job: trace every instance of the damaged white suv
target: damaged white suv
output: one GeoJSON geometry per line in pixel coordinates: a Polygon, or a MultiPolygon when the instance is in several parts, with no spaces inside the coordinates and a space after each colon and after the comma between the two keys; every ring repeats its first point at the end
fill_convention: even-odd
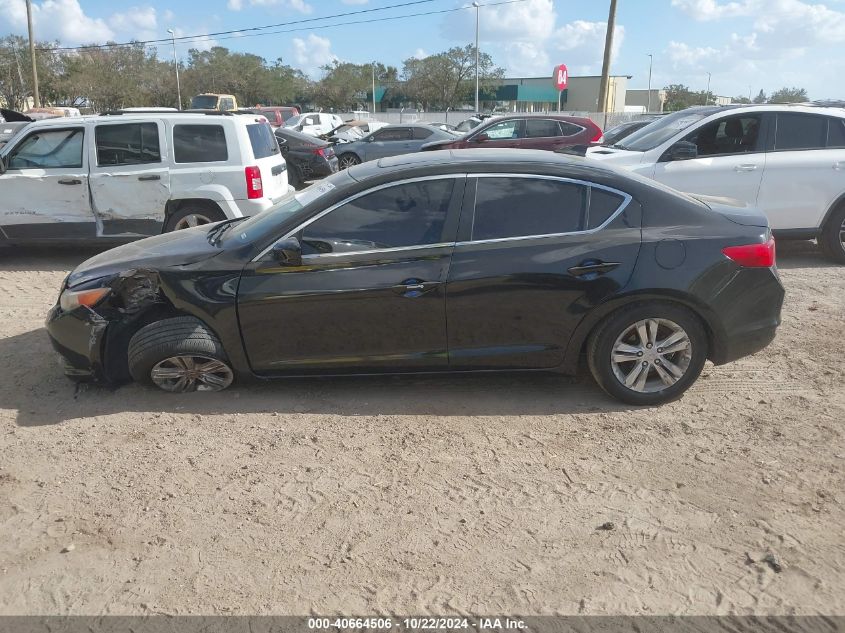
{"type": "Polygon", "coordinates": [[[289,192],[286,164],[270,126],[265,117],[244,114],[160,111],[118,111],[98,116],[51,119],[33,122],[0,152],[0,244],[89,240],[126,240],[257,213],[272,206],[289,192]]]}

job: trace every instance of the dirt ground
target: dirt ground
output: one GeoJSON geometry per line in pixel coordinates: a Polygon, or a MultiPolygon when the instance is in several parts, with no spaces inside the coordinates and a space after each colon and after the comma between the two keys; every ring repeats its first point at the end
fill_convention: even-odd
{"type": "Polygon", "coordinates": [[[779,260],[787,295],[783,326],[773,346],[755,356],[718,369],[708,364],[698,384],[679,402],[658,408],[634,408],[609,400],[586,374],[575,381],[548,374],[306,380],[239,387],[225,393],[176,396],[133,385],[113,391],[76,387],[63,377],[42,324],[65,273],[91,253],[45,250],[0,257],[0,614],[447,614],[460,613],[579,614],[845,614],[845,440],[845,269],[824,260],[810,243],[779,244],[779,260]]]}

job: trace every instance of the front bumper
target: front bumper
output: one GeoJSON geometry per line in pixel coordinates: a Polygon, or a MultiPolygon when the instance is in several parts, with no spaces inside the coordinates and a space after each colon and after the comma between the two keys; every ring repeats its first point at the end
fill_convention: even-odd
{"type": "Polygon", "coordinates": [[[78,308],[69,312],[62,311],[59,305],[55,305],[48,313],[45,324],[53,347],[62,358],[65,374],[72,379],[81,381],[102,380],[104,376],[104,344],[108,321],[90,309],[78,308]]]}

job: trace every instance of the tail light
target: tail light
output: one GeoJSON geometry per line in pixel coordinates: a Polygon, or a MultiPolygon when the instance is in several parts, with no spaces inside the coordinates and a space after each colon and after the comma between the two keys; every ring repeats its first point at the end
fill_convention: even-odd
{"type": "Polygon", "coordinates": [[[263,186],[260,169],[258,166],[249,166],[245,168],[245,173],[247,193],[247,199],[255,199],[263,197],[263,186]]]}
{"type": "Polygon", "coordinates": [[[591,138],[590,143],[595,144],[600,144],[604,142],[603,135],[603,133],[601,129],[596,128],[596,133],[592,139],[591,138]]]}
{"type": "Polygon", "coordinates": [[[314,150],[314,154],[319,156],[323,158],[327,158],[327,153],[325,149],[326,148],[317,148],[314,150]]]}
{"type": "Polygon", "coordinates": [[[760,243],[745,245],[727,247],[722,249],[722,253],[730,259],[744,267],[771,267],[775,265],[776,256],[775,251],[775,240],[771,236],[766,243],[760,243]]]}

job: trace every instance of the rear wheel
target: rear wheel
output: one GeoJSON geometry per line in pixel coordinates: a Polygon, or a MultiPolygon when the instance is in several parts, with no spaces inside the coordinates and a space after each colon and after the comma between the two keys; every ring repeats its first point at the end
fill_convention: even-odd
{"type": "Polygon", "coordinates": [[[339,169],[346,169],[353,166],[360,164],[362,162],[358,156],[354,154],[350,153],[341,154],[338,158],[338,165],[339,169]]]}
{"type": "Polygon", "coordinates": [[[670,303],[654,302],[631,305],[612,314],[593,333],[588,342],[588,365],[597,382],[607,393],[624,402],[636,405],[657,405],[677,398],[692,385],[701,373],[706,359],[708,343],[705,330],[699,319],[688,309],[670,303]]]}
{"type": "Polygon", "coordinates": [[[845,264],[845,205],[842,205],[832,213],[827,222],[823,228],[819,241],[820,245],[828,256],[837,262],[845,264]]]}
{"type": "Polygon", "coordinates": [[[181,207],[169,217],[165,225],[165,232],[195,227],[220,221],[226,219],[222,211],[215,206],[191,203],[181,207]]]}
{"type": "Polygon", "coordinates": [[[154,385],[166,391],[179,393],[197,391],[219,391],[231,385],[234,379],[234,374],[219,340],[201,321],[192,317],[176,317],[158,321],[140,329],[130,340],[128,352],[129,371],[135,381],[154,385]]]}

